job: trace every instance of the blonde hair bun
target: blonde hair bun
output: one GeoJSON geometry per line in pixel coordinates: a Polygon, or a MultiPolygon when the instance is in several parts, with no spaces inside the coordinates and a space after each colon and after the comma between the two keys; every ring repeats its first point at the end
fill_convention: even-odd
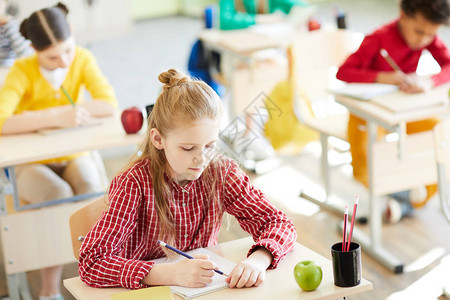
{"type": "Polygon", "coordinates": [[[165,87],[171,87],[186,83],[191,82],[191,79],[183,73],[179,71],[176,69],[169,69],[169,70],[160,74],[159,73],[158,80],[165,85],[163,86],[165,87]]]}

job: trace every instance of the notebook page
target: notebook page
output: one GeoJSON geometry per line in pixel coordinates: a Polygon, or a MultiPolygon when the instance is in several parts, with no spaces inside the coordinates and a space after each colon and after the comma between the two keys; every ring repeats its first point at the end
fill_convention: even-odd
{"type": "Polygon", "coordinates": [[[398,87],[394,85],[383,84],[375,83],[346,83],[344,87],[328,90],[332,93],[336,95],[340,95],[349,97],[361,100],[371,100],[377,97],[388,94],[398,91],[398,87]]]}
{"type": "MultiPolygon", "coordinates": [[[[177,286],[170,286],[172,292],[176,294],[185,299],[190,299],[220,290],[228,288],[228,284],[225,282],[226,276],[215,273],[213,277],[212,283],[202,288],[193,288],[177,286]]],[[[231,272],[236,265],[237,264],[208,250],[203,248],[199,248],[186,252],[186,253],[192,256],[195,255],[208,255],[210,260],[214,262],[218,266],[220,270],[227,274],[231,272]]],[[[186,258],[179,255],[175,259],[169,260],[165,257],[154,260],[157,263],[172,263],[186,258]]]]}
{"type": "Polygon", "coordinates": [[[442,86],[436,87],[425,93],[410,94],[404,93],[398,93],[394,98],[388,95],[371,100],[374,103],[380,106],[393,112],[401,112],[411,110],[415,110],[423,108],[444,105],[448,105],[449,100],[448,89],[448,85],[444,85],[442,86]]]}

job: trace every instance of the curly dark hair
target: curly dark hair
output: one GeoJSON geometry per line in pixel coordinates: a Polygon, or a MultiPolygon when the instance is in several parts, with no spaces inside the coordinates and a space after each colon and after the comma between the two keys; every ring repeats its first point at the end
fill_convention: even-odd
{"type": "Polygon", "coordinates": [[[450,10],[450,4],[448,0],[401,0],[400,6],[407,16],[413,16],[419,13],[429,21],[436,24],[449,24],[450,10]]]}

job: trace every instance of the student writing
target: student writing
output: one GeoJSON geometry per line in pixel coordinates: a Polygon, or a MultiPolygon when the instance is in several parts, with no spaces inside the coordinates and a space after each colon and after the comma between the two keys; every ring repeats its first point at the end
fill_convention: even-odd
{"type": "Polygon", "coordinates": [[[235,216],[242,228],[251,234],[255,242],[249,251],[246,259],[239,263],[226,279],[230,287],[247,287],[259,285],[263,282],[266,268],[275,268],[281,259],[292,249],[296,236],[296,231],[291,220],[282,212],[276,209],[261,191],[252,186],[247,175],[232,160],[216,155],[215,151],[223,110],[221,101],[216,93],[204,82],[191,79],[176,70],[172,69],[159,75],[159,79],[164,85],[151,114],[147,135],[141,147],[142,155],[131,163],[130,167],[113,179],[108,192],[109,208],[86,236],[80,251],[79,272],[82,281],[93,287],[121,286],[132,289],[142,288],[151,285],[177,285],[191,287],[202,287],[209,283],[217,266],[205,257],[194,259],[185,259],[172,264],[155,264],[149,260],[174,253],[158,245],[158,240],[162,240],[180,250],[185,251],[217,244],[217,238],[224,212],[235,216]]]}
{"type": "MultiPolygon", "coordinates": [[[[0,134],[6,135],[33,132],[40,129],[54,127],[71,127],[83,124],[92,116],[99,117],[112,115],[117,104],[113,89],[101,72],[92,53],[76,45],[66,18],[67,8],[59,2],[55,7],[46,8],[35,12],[21,24],[21,34],[30,41],[36,53],[29,57],[18,59],[11,68],[3,86],[0,90],[0,134]],[[85,102],[82,96],[84,86],[90,93],[94,101],[85,102]],[[62,88],[66,89],[77,106],[73,107],[63,93],[62,88]]],[[[80,153],[69,156],[57,158],[16,167],[16,176],[19,195],[24,202],[35,203],[56,199],[70,197],[74,195],[103,191],[102,182],[97,163],[88,153],[80,153]]],[[[41,299],[61,299],[60,286],[62,267],[56,266],[41,270],[41,299]]]]}
{"type": "MultiPolygon", "coordinates": [[[[437,36],[437,32],[441,25],[448,24],[450,13],[450,8],[447,0],[401,0],[400,5],[400,16],[392,22],[379,28],[365,38],[357,51],[349,56],[337,72],[337,79],[349,82],[375,82],[398,85],[400,89],[408,93],[415,93],[422,92],[440,84],[450,81],[450,52],[441,39],[437,36]],[[424,50],[428,50],[441,67],[441,71],[437,74],[430,77],[420,77],[415,74],[421,54],[424,50]],[[392,67],[380,53],[380,49],[385,49],[390,56],[401,69],[396,71],[392,67]]],[[[365,121],[351,114],[348,126],[348,136],[351,147],[353,171],[355,178],[367,185],[367,130],[365,126],[365,121]]],[[[406,209],[412,201],[415,206],[420,206],[433,196],[437,189],[435,185],[425,187],[418,187],[398,197],[407,202],[406,209]]],[[[411,134],[432,129],[438,120],[435,118],[407,123],[407,133],[411,134]]],[[[400,215],[395,213],[398,217],[390,220],[398,222],[400,215]]],[[[386,132],[379,130],[379,137],[383,136],[386,132]]],[[[387,210],[388,218],[393,215],[387,210]]],[[[411,212],[410,209],[403,212],[411,212]]]]}

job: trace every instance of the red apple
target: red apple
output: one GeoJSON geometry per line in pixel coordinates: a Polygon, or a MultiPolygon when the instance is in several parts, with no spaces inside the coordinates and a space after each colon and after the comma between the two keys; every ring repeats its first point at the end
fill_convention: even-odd
{"type": "Polygon", "coordinates": [[[140,108],[136,107],[131,107],[124,110],[121,115],[121,120],[123,127],[126,132],[126,133],[131,134],[137,133],[141,128],[143,124],[144,119],[143,114],[140,108]]]}
{"type": "Polygon", "coordinates": [[[321,28],[321,22],[314,18],[310,18],[308,21],[308,30],[310,31],[317,30],[321,28]]]}

